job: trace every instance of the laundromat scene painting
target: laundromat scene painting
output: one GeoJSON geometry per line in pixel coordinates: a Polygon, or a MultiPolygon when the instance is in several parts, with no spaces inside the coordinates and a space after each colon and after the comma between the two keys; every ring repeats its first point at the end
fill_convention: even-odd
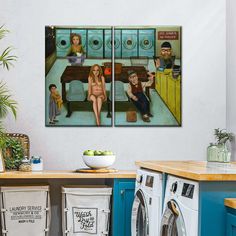
{"type": "Polygon", "coordinates": [[[54,127],[59,126],[124,126],[171,126],[176,127],[181,126],[181,83],[182,79],[181,72],[181,26],[141,26],[133,27],[127,26],[97,27],[70,27],[46,26],[46,56],[45,61],[46,85],[46,126],[54,127]]]}

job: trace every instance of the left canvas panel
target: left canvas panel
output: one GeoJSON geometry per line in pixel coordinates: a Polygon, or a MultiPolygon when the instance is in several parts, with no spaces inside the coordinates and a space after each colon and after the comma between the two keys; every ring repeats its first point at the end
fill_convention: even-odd
{"type": "Polygon", "coordinates": [[[97,127],[112,126],[112,95],[111,97],[112,86],[112,28],[99,26],[90,27],[82,26],[46,26],[45,29],[45,124],[50,127],[69,126],[85,126],[97,127]]]}

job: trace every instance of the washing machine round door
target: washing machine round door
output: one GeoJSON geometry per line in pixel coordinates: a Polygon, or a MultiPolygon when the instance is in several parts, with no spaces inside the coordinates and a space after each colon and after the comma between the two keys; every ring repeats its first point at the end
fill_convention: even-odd
{"type": "Polygon", "coordinates": [[[147,38],[143,38],[140,42],[140,47],[145,50],[151,49],[150,48],[154,45],[153,44],[152,40],[151,40],[147,38]]]}
{"type": "Polygon", "coordinates": [[[70,38],[66,36],[60,35],[62,36],[58,36],[56,40],[56,46],[60,49],[66,49],[70,47],[70,38]]]}
{"type": "Polygon", "coordinates": [[[98,36],[93,36],[91,37],[90,37],[89,41],[89,45],[92,49],[97,50],[99,50],[102,46],[103,45],[102,38],[98,36]]]}
{"type": "Polygon", "coordinates": [[[184,220],[181,212],[177,204],[174,200],[169,200],[171,201],[167,202],[166,207],[164,213],[162,217],[161,224],[161,229],[160,236],[186,236],[186,230],[184,220]]]}
{"type": "Polygon", "coordinates": [[[148,210],[145,198],[143,193],[142,190],[138,190],[136,193],[134,200],[132,209],[132,213],[131,228],[132,236],[149,236],[149,223],[148,210]]]}
{"type": "Polygon", "coordinates": [[[136,42],[134,38],[132,37],[127,37],[123,42],[124,49],[125,48],[129,50],[131,50],[135,48],[136,46],[136,42]]]}
{"type": "MultiPolygon", "coordinates": [[[[113,48],[112,47],[112,42],[111,38],[109,38],[106,40],[106,44],[109,49],[113,48]]],[[[120,45],[120,40],[117,38],[115,38],[114,44],[114,48],[117,49],[120,45]]]]}

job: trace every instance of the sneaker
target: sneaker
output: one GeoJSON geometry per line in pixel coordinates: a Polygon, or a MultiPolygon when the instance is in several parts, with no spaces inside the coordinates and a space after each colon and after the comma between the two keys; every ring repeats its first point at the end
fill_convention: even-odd
{"type": "Polygon", "coordinates": [[[146,114],[149,116],[147,117],[152,117],[154,116],[150,113],[146,114]]]}
{"type": "Polygon", "coordinates": [[[49,124],[54,125],[56,123],[54,121],[50,121],[49,124]]]}

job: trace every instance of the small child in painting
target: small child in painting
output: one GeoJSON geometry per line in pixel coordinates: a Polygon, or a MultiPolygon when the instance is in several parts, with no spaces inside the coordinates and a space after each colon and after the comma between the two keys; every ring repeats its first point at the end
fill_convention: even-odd
{"type": "Polygon", "coordinates": [[[59,93],[55,84],[50,84],[49,87],[50,94],[49,99],[49,124],[54,124],[59,121],[57,119],[56,121],[56,116],[60,115],[61,108],[63,103],[62,99],[59,93]]]}
{"type": "Polygon", "coordinates": [[[150,105],[149,101],[144,93],[144,91],[146,87],[150,87],[153,83],[153,76],[150,76],[148,81],[147,82],[143,82],[139,81],[137,74],[135,71],[128,71],[128,78],[129,82],[127,92],[128,96],[130,97],[134,104],[140,112],[142,116],[143,121],[146,122],[150,122],[150,117],[152,117],[151,113],[150,112],[150,105]]]}

